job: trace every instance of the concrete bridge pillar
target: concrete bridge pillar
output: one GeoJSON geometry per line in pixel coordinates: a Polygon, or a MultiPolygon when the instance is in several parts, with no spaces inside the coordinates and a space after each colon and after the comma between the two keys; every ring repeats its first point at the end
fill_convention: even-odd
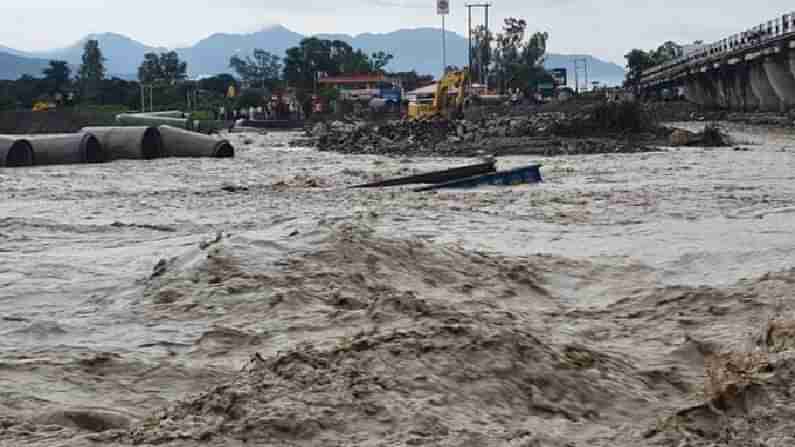
{"type": "Polygon", "coordinates": [[[787,109],[795,106],[795,77],[790,68],[790,59],[788,56],[785,58],[768,58],[763,63],[763,67],[771,86],[776,94],[782,105],[787,109]]]}
{"type": "Polygon", "coordinates": [[[747,68],[741,68],[734,71],[734,75],[732,77],[738,110],[749,111],[757,110],[759,108],[760,104],[751,87],[750,76],[747,68]]]}
{"type": "Polygon", "coordinates": [[[771,83],[762,64],[752,64],[749,69],[751,87],[754,93],[759,102],[759,109],[763,111],[779,111],[782,104],[771,83]]]}
{"type": "Polygon", "coordinates": [[[703,105],[710,108],[714,108],[719,107],[719,96],[718,89],[713,77],[705,74],[696,77],[697,82],[700,86],[703,96],[704,103],[703,105]]]}
{"type": "Polygon", "coordinates": [[[688,78],[685,82],[685,95],[686,99],[690,102],[701,106],[705,105],[704,93],[701,87],[699,82],[694,78],[688,78]]]}
{"type": "Polygon", "coordinates": [[[720,74],[729,97],[729,109],[740,111],[750,109],[755,109],[758,105],[755,98],[751,92],[748,79],[742,78],[743,72],[733,68],[727,68],[720,74]]]}
{"type": "Polygon", "coordinates": [[[732,107],[736,107],[733,103],[731,88],[731,84],[728,82],[723,73],[717,73],[712,76],[712,81],[715,86],[717,105],[723,109],[731,109],[732,107]]]}

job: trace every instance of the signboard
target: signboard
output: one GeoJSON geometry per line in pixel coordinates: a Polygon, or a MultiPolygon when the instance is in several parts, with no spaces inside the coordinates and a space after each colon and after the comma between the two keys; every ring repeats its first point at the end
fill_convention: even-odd
{"type": "Polygon", "coordinates": [[[438,15],[449,15],[450,11],[450,0],[437,0],[437,11],[438,15]]]}
{"type": "Polygon", "coordinates": [[[550,73],[554,80],[555,86],[567,86],[567,68],[557,68],[550,71],[550,73]]]}

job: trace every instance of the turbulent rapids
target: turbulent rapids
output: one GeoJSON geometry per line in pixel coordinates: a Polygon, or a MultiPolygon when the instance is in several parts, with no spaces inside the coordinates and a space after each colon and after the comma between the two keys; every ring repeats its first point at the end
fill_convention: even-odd
{"type": "Polygon", "coordinates": [[[499,160],[501,170],[540,162],[544,167],[545,184],[426,193],[348,188],[355,185],[461,165],[460,159],[348,155],[289,147],[290,134],[230,135],[237,158],[114,162],[109,164],[0,169],[0,446],[170,445],[261,446],[633,446],[790,445],[795,406],[788,399],[795,366],[795,235],[791,229],[795,205],[795,134],[730,125],[731,138],[747,150],[688,148],[636,153],[509,157],[499,160]]]}

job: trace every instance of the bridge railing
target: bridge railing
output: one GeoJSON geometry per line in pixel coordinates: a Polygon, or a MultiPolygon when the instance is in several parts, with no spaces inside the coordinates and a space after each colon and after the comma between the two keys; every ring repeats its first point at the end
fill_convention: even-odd
{"type": "Polygon", "coordinates": [[[657,75],[666,73],[675,68],[697,63],[709,62],[710,60],[723,58],[733,53],[747,50],[795,33],[795,11],[780,16],[740,33],[732,35],[716,42],[706,45],[691,53],[662,64],[649,68],[641,73],[642,82],[657,75]]]}

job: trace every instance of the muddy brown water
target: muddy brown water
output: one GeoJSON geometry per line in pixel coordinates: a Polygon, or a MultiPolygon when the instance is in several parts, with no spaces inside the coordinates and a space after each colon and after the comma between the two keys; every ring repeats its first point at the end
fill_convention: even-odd
{"type": "MultiPolygon", "coordinates": [[[[545,184],[419,194],[406,189],[350,190],[349,186],[388,177],[456,166],[476,160],[347,156],[286,147],[291,134],[233,135],[237,159],[123,161],[100,165],[0,169],[0,445],[242,445],[396,445],[625,446],[725,442],[725,416],[688,431],[686,423],[668,424],[671,416],[704,403],[704,359],[712,352],[752,350],[768,319],[792,315],[795,254],[795,134],[788,131],[735,126],[730,129],[741,150],[688,148],[657,153],[546,158],[510,157],[499,160],[502,168],[542,162],[545,184]]],[[[788,441],[783,429],[763,435],[744,425],[739,431],[774,446],[788,441]]],[[[782,403],[773,418],[793,410],[782,403]]]]}

